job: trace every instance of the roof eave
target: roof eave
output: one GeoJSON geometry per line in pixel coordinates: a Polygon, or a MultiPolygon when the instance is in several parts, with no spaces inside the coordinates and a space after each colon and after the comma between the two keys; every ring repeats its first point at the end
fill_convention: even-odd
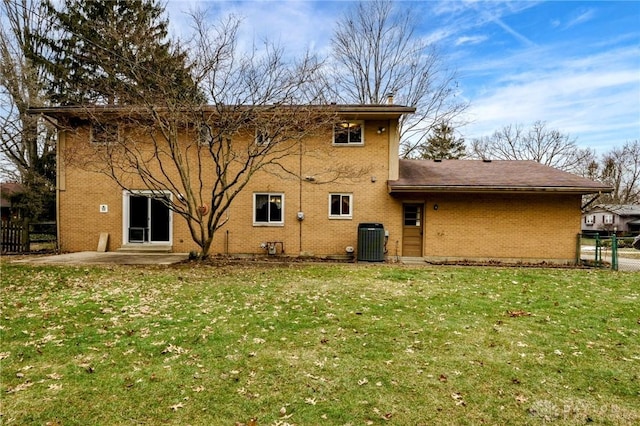
{"type": "MultiPolygon", "coordinates": [[[[268,105],[254,106],[256,105],[227,105],[223,106],[209,105],[203,105],[199,107],[202,111],[213,112],[226,108],[231,110],[235,109],[254,108],[267,110],[281,107],[286,108],[292,107],[297,108],[301,108],[308,107],[329,110],[341,115],[358,118],[366,118],[370,119],[383,118],[398,118],[403,115],[415,113],[416,108],[398,105],[339,105],[335,104],[321,105],[301,105],[286,106],[268,105]]],[[[83,117],[89,116],[93,114],[112,115],[118,115],[135,113],[140,114],[148,114],[150,111],[150,107],[131,105],[118,106],[104,105],[105,106],[68,106],[48,107],[30,108],[27,113],[35,115],[43,115],[56,118],[68,116],[83,117]]],[[[165,109],[159,106],[156,110],[161,111],[165,109]]]]}
{"type": "Polygon", "coordinates": [[[462,185],[458,186],[454,185],[441,186],[431,185],[395,185],[389,182],[388,187],[390,194],[414,193],[510,193],[550,193],[573,194],[581,194],[604,193],[612,192],[612,188],[569,187],[553,187],[541,186],[535,187],[529,186],[525,187],[517,186],[474,186],[462,185]]]}

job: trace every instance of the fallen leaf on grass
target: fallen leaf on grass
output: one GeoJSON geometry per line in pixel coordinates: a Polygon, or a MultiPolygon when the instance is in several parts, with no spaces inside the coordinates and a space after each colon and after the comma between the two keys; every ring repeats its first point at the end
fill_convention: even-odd
{"type": "Polygon", "coordinates": [[[172,411],[177,411],[179,409],[184,407],[185,406],[181,403],[179,403],[174,405],[173,405],[170,407],[172,411]]]}
{"type": "Polygon", "coordinates": [[[461,406],[466,406],[466,402],[464,400],[462,396],[459,392],[458,392],[451,394],[451,396],[456,402],[456,405],[461,406]]]}
{"type": "Polygon", "coordinates": [[[394,413],[382,413],[378,408],[374,408],[373,410],[381,419],[385,420],[389,420],[392,418],[393,414],[394,413]]]}
{"type": "Polygon", "coordinates": [[[523,395],[520,394],[515,397],[517,403],[521,404],[527,401],[528,399],[523,395]]]}
{"type": "Polygon", "coordinates": [[[16,385],[15,387],[7,389],[7,393],[14,393],[25,390],[32,386],[34,384],[30,382],[26,382],[16,385]]]}
{"type": "Polygon", "coordinates": [[[523,310],[519,310],[513,311],[508,310],[507,313],[510,317],[515,317],[530,316],[533,315],[529,312],[523,310]]]}

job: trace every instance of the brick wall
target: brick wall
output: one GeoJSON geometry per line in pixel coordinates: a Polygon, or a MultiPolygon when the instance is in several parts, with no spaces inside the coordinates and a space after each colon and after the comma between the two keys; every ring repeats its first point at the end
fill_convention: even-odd
{"type": "MultiPolygon", "coordinates": [[[[297,145],[283,163],[287,169],[308,179],[300,180],[276,167],[257,172],[234,201],[227,214],[227,223],[217,231],[211,250],[211,254],[222,253],[265,254],[260,244],[264,242],[278,242],[278,253],[284,245],[286,254],[293,255],[306,254],[319,256],[344,254],[347,246],[357,247],[357,227],[360,222],[379,222],[392,227],[401,214],[401,205],[387,194],[387,182],[389,171],[389,147],[398,145],[388,142],[395,134],[388,130],[378,133],[380,127],[390,128],[389,120],[370,120],[365,123],[365,142],[363,146],[333,146],[331,128],[325,135],[304,141],[301,156],[297,145]],[[280,193],[284,195],[284,226],[253,226],[253,196],[257,193],[280,193]],[[329,219],[329,193],[352,194],[353,214],[350,219],[329,219]],[[304,212],[304,221],[297,220],[297,212],[304,212]]],[[[74,155],[60,171],[65,185],[59,193],[61,238],[61,248],[65,251],[95,250],[100,232],[108,232],[110,236],[108,250],[117,250],[123,244],[123,191],[103,174],[86,170],[96,168],[95,164],[88,164],[91,156],[88,128],[66,134],[66,151],[74,155]],[[100,205],[107,205],[108,212],[100,212],[100,205]]],[[[178,214],[173,214],[173,251],[180,252],[198,250],[183,219],[178,214]]],[[[204,181],[211,181],[212,166],[205,170],[204,181]]],[[[133,183],[132,188],[144,189],[143,183],[133,183]]]]}
{"type": "Polygon", "coordinates": [[[580,231],[580,203],[581,199],[579,195],[554,195],[550,194],[526,195],[511,194],[507,195],[485,194],[434,194],[426,199],[425,211],[424,250],[425,256],[435,259],[497,259],[535,262],[553,259],[557,262],[570,263],[575,260],[577,235],[580,231]],[[437,203],[438,209],[433,208],[437,203]]]}
{"type": "MultiPolygon", "coordinates": [[[[506,261],[542,261],[571,262],[575,259],[576,235],[580,230],[580,195],[528,194],[433,194],[413,196],[405,200],[389,196],[387,185],[389,173],[397,173],[390,158],[396,155],[393,129],[378,134],[378,128],[394,129],[388,120],[370,120],[365,123],[365,146],[333,146],[331,129],[324,135],[303,142],[301,156],[299,145],[293,146],[292,155],[285,159],[286,169],[302,176],[302,181],[276,168],[259,171],[234,201],[226,216],[228,221],[216,233],[210,254],[266,254],[260,243],[277,242],[278,253],[283,247],[286,255],[344,255],[346,246],[357,247],[357,226],[363,222],[381,222],[389,234],[387,249],[389,257],[402,256],[403,202],[424,202],[423,255],[431,260],[461,260],[496,259],[506,261]],[[280,226],[255,226],[253,222],[253,195],[257,193],[280,193],[284,195],[284,224],[280,226]],[[352,194],[353,214],[349,219],[329,218],[329,193],[352,194]],[[304,220],[298,221],[297,212],[304,212],[304,220]]],[[[123,190],[103,174],[88,170],[97,168],[91,161],[88,129],[81,129],[62,138],[61,148],[68,154],[60,163],[60,244],[63,251],[96,250],[100,233],[106,232],[110,234],[108,250],[117,250],[123,243],[123,190]],[[108,211],[100,212],[100,205],[107,206],[108,211]]],[[[183,218],[173,213],[172,248],[176,253],[200,250],[193,241],[183,218]]],[[[205,169],[204,182],[212,180],[213,166],[205,169]]],[[[145,189],[132,175],[132,188],[145,189]]]]}

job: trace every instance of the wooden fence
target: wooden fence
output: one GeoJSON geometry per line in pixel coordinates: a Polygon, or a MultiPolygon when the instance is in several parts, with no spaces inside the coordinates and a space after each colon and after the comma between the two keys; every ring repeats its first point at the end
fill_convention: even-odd
{"type": "Polygon", "coordinates": [[[1,236],[1,253],[21,253],[30,251],[29,226],[28,222],[20,222],[2,221],[0,228],[1,236]]]}

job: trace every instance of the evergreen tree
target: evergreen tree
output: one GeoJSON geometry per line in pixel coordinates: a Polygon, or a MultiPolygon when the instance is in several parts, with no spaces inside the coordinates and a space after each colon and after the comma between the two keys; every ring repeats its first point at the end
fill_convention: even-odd
{"type": "Polygon", "coordinates": [[[427,143],[421,147],[421,158],[426,159],[459,159],[465,156],[465,146],[463,138],[457,138],[452,127],[446,123],[442,122],[435,127],[430,135],[427,139],[427,143]]]}
{"type": "Polygon", "coordinates": [[[20,182],[25,189],[14,203],[22,210],[23,216],[35,220],[52,220],[55,216],[55,190],[56,174],[54,129],[51,125],[40,118],[29,114],[29,108],[48,106],[48,100],[45,95],[44,85],[45,81],[43,69],[29,59],[36,53],[41,53],[45,47],[34,38],[34,34],[44,34],[50,27],[42,2],[38,0],[2,0],[0,4],[0,83],[0,161],[0,178],[20,182]]]}
{"type": "Polygon", "coordinates": [[[36,57],[46,67],[50,78],[48,89],[52,102],[63,105],[82,104],[149,104],[194,99],[198,99],[198,91],[190,75],[186,53],[168,42],[168,22],[164,17],[164,8],[155,0],[64,0],[61,8],[57,10],[52,1],[48,1],[47,9],[52,19],[52,30],[42,37],[48,48],[47,54],[36,57]]]}

